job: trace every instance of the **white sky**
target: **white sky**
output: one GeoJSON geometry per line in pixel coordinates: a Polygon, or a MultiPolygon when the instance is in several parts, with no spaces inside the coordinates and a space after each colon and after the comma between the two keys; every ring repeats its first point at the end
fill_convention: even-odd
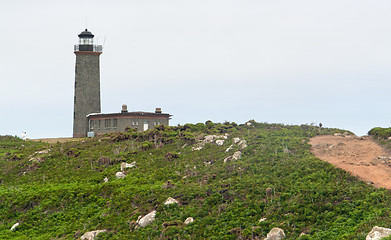
{"type": "Polygon", "coordinates": [[[331,0],[327,1],[301,0],[206,0],[188,1],[180,0],[96,1],[78,0],[59,1],[37,0],[0,1],[0,80],[0,135],[19,135],[25,130],[29,138],[56,137],[72,136],[74,75],[75,56],[72,47],[78,40],[77,35],[87,27],[95,36],[95,42],[104,43],[104,52],[101,56],[101,86],[102,112],[120,112],[122,104],[127,104],[130,111],[154,111],[155,107],[161,107],[164,112],[172,114],[171,125],[204,122],[209,119],[215,122],[234,121],[241,124],[252,118],[259,122],[294,124],[321,123],[326,127],[346,128],[361,136],[375,126],[389,127],[391,119],[391,110],[388,106],[391,72],[390,64],[391,48],[391,0],[331,0]]]}

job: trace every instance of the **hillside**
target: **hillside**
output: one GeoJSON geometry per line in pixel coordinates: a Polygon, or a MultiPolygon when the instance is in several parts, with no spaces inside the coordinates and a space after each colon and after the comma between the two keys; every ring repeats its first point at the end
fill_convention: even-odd
{"type": "Polygon", "coordinates": [[[0,137],[0,239],[78,239],[87,231],[106,229],[95,239],[263,239],[274,226],[284,230],[288,239],[316,239],[365,239],[366,234],[376,225],[388,227],[391,219],[390,193],[385,189],[373,187],[326,162],[319,160],[310,151],[309,138],[318,135],[332,134],[345,131],[336,129],[320,129],[314,126],[290,126],[251,122],[242,126],[234,123],[216,124],[209,121],[204,124],[188,125],[173,127],[160,127],[144,132],[130,132],[77,141],[51,144],[39,142],[27,142],[10,137],[0,137]],[[136,227],[139,216],[143,216],[156,210],[155,221],[144,227],[136,227]],[[116,178],[116,173],[120,171],[124,162],[136,166],[124,169],[125,178],[116,178]],[[168,205],[163,204],[170,196],[180,203],[168,205]],[[191,216],[195,221],[186,225],[183,221],[191,216]],[[9,229],[16,223],[21,223],[13,232],[9,229]]]}

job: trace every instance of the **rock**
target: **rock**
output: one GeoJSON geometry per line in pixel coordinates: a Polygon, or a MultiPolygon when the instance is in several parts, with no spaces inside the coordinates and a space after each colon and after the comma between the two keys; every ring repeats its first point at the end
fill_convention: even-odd
{"type": "Polygon", "coordinates": [[[369,233],[366,238],[366,240],[378,240],[382,238],[387,237],[391,235],[391,229],[387,228],[386,228],[375,226],[369,233]]]}
{"type": "Polygon", "coordinates": [[[232,156],[232,160],[237,160],[241,158],[242,153],[239,151],[235,152],[232,156]]]}
{"type": "Polygon", "coordinates": [[[196,147],[192,147],[192,151],[196,151],[204,149],[203,148],[203,146],[198,146],[196,147]]]}
{"type": "Polygon", "coordinates": [[[84,233],[81,237],[80,239],[83,240],[94,240],[95,238],[99,233],[106,232],[106,230],[95,230],[97,231],[92,231],[84,233]]]}
{"type": "Polygon", "coordinates": [[[236,144],[240,142],[240,138],[238,137],[234,138],[233,139],[233,143],[236,144]]]}
{"type": "Polygon", "coordinates": [[[31,162],[40,163],[44,161],[43,157],[34,157],[28,160],[31,162]]]}
{"type": "Polygon", "coordinates": [[[339,133],[334,133],[334,136],[343,136],[343,134],[339,133]]]}
{"type": "Polygon", "coordinates": [[[280,228],[274,228],[267,234],[267,238],[263,239],[266,240],[281,240],[285,238],[285,234],[283,230],[280,228]]]}
{"type": "Polygon", "coordinates": [[[106,176],[103,181],[105,183],[107,183],[109,180],[108,176],[107,178],[106,176]]]}
{"type": "Polygon", "coordinates": [[[344,136],[348,136],[351,135],[347,132],[344,132],[343,134],[344,136]]]}
{"type": "Polygon", "coordinates": [[[225,152],[229,152],[233,147],[233,145],[230,145],[226,150],[225,152]]]}
{"type": "Polygon", "coordinates": [[[187,225],[195,221],[194,220],[192,217],[188,217],[185,221],[184,224],[187,225]]]}
{"type": "Polygon", "coordinates": [[[224,163],[228,162],[228,161],[232,160],[232,156],[229,156],[224,159],[224,163]]]}
{"type": "Polygon", "coordinates": [[[121,171],[125,171],[123,170],[127,168],[132,168],[136,166],[136,162],[135,161],[133,162],[129,164],[129,163],[122,162],[121,165],[121,171]]]}
{"type": "Polygon", "coordinates": [[[224,140],[216,140],[216,144],[219,146],[222,146],[224,144],[224,140]]]}
{"type": "Polygon", "coordinates": [[[120,178],[124,178],[126,175],[122,172],[117,172],[116,174],[116,178],[119,179],[120,178]]]}
{"type": "Polygon", "coordinates": [[[157,211],[155,210],[151,212],[144,216],[145,217],[140,218],[141,216],[139,218],[137,221],[138,226],[140,227],[144,227],[148,225],[154,221],[155,220],[155,216],[157,211]]]}
{"type": "Polygon", "coordinates": [[[246,148],[247,147],[247,143],[246,145],[247,141],[245,140],[241,140],[238,138],[234,138],[234,140],[233,140],[235,144],[238,143],[238,144],[241,148],[242,149],[246,148]]]}
{"type": "Polygon", "coordinates": [[[204,142],[207,143],[212,143],[214,140],[215,139],[219,137],[215,135],[208,135],[204,137],[204,142]]]}
{"type": "Polygon", "coordinates": [[[262,218],[258,221],[260,222],[258,223],[266,221],[268,219],[264,218],[262,218]]]}
{"type": "Polygon", "coordinates": [[[251,126],[253,124],[251,122],[247,122],[246,124],[247,126],[251,126]]]}
{"type": "Polygon", "coordinates": [[[171,197],[167,198],[167,199],[164,203],[164,205],[177,204],[179,203],[177,200],[171,197]]]}
{"type": "Polygon", "coordinates": [[[15,231],[16,229],[20,224],[21,223],[16,223],[11,227],[10,231],[15,231]]]}

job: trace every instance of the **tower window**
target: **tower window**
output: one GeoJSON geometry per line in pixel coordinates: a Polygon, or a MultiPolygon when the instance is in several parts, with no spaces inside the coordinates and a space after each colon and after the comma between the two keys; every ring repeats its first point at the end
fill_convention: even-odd
{"type": "Polygon", "coordinates": [[[117,126],[118,122],[117,124],[117,119],[113,119],[113,127],[116,128],[117,128],[118,124],[117,126]]]}

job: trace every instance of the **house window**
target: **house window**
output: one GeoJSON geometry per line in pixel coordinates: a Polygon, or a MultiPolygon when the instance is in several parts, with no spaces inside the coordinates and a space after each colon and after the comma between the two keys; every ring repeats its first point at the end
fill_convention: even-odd
{"type": "Polygon", "coordinates": [[[90,130],[93,130],[94,128],[94,124],[95,124],[94,120],[90,120],[90,130]]]}
{"type": "Polygon", "coordinates": [[[113,119],[113,127],[116,128],[117,128],[118,124],[117,126],[118,122],[117,124],[117,119],[113,119]]]}
{"type": "Polygon", "coordinates": [[[139,125],[139,122],[138,121],[134,121],[133,120],[132,125],[139,125]]]}
{"type": "Polygon", "coordinates": [[[100,130],[101,126],[101,120],[99,118],[98,123],[98,130],[100,130]]]}
{"type": "Polygon", "coordinates": [[[161,122],[159,121],[155,122],[154,121],[154,125],[161,125],[161,122]]]}
{"type": "Polygon", "coordinates": [[[111,126],[111,119],[105,119],[105,128],[110,128],[111,126]]]}

